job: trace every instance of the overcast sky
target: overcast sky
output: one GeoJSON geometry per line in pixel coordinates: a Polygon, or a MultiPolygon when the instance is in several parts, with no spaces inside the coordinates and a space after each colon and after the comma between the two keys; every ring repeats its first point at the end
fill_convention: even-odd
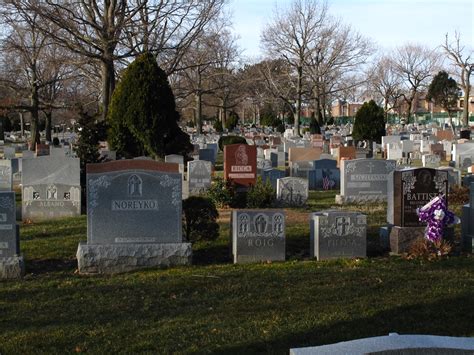
{"type": "MultiPolygon", "coordinates": [[[[373,40],[382,48],[389,49],[408,42],[417,43],[423,43],[433,48],[441,44],[444,40],[446,32],[453,36],[455,31],[461,32],[463,43],[474,48],[474,0],[328,0],[330,14],[342,19],[344,23],[350,24],[354,29],[373,40]]],[[[259,43],[261,30],[271,18],[277,5],[279,9],[287,7],[292,0],[231,0],[231,9],[233,16],[234,31],[240,38],[238,42],[246,57],[258,57],[262,54],[259,43]]]]}

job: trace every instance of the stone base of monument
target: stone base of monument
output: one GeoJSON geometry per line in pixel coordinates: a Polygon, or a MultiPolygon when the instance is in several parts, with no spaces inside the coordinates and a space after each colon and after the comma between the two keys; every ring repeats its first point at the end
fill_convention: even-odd
{"type": "Polygon", "coordinates": [[[373,195],[353,196],[349,196],[339,195],[339,194],[335,196],[335,203],[340,205],[347,204],[357,204],[376,203],[387,202],[387,196],[385,195],[373,195]]]}
{"type": "MultiPolygon", "coordinates": [[[[406,227],[392,226],[390,233],[390,245],[391,253],[396,254],[400,254],[405,253],[409,251],[411,246],[418,241],[424,238],[425,231],[426,227],[406,227]]],[[[454,227],[446,227],[444,235],[444,239],[450,241],[454,241],[454,227]]]]}
{"type": "Polygon", "coordinates": [[[143,244],[88,244],[80,242],[77,252],[78,268],[80,273],[85,274],[109,274],[126,272],[144,268],[183,265],[191,265],[192,253],[191,243],[165,243],[143,244]]]}
{"type": "Polygon", "coordinates": [[[332,344],[312,347],[290,349],[290,355],[296,355],[325,354],[329,355],[350,354],[383,354],[387,355],[404,354],[408,355],[421,354],[430,355],[453,354],[471,354],[474,349],[474,338],[425,335],[400,335],[396,333],[392,333],[387,336],[383,336],[360,339],[332,344]]]}
{"type": "Polygon", "coordinates": [[[12,257],[0,258],[0,279],[19,279],[24,275],[25,271],[24,260],[22,256],[14,256],[12,257]]]}

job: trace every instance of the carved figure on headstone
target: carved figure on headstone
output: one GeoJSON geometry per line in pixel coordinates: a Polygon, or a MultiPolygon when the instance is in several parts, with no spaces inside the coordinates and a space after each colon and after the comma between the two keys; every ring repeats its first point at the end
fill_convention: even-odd
{"type": "Polygon", "coordinates": [[[50,185],[47,190],[47,199],[57,199],[57,189],[55,185],[50,185]]]}
{"type": "Polygon", "coordinates": [[[278,214],[274,216],[273,225],[273,229],[275,233],[282,233],[283,231],[283,216],[278,214]]]}
{"type": "Polygon", "coordinates": [[[265,233],[267,223],[264,217],[265,216],[259,215],[255,220],[255,228],[258,233],[265,233]]]}
{"type": "Polygon", "coordinates": [[[240,216],[239,220],[239,224],[238,229],[240,234],[249,232],[249,217],[246,215],[244,214],[240,216]]]}
{"type": "Polygon", "coordinates": [[[238,147],[235,154],[236,165],[247,165],[248,163],[248,156],[246,152],[246,148],[245,145],[242,145],[238,147]]]}
{"type": "Polygon", "coordinates": [[[350,218],[342,216],[343,217],[336,217],[336,228],[337,236],[341,236],[341,237],[346,235],[348,231],[348,227],[350,226],[350,218]]]}
{"type": "Polygon", "coordinates": [[[142,194],[142,182],[141,178],[136,175],[132,175],[128,180],[128,192],[130,196],[141,196],[142,194]]]}

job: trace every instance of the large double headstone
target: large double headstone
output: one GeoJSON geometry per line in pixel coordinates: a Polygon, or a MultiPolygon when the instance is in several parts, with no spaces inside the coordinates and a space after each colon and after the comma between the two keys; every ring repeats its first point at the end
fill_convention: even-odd
{"type": "Polygon", "coordinates": [[[77,254],[80,273],[112,273],[128,271],[133,269],[163,265],[189,264],[191,260],[191,244],[182,242],[182,182],[178,164],[141,160],[123,160],[99,164],[88,164],[87,169],[87,244],[80,242],[77,254]]]}
{"type": "Polygon", "coordinates": [[[80,165],[77,158],[43,156],[31,159],[23,159],[22,164],[22,219],[34,221],[76,216],[80,215],[81,209],[80,165]]]}
{"type": "Polygon", "coordinates": [[[332,211],[324,211],[312,214],[310,222],[310,254],[319,260],[335,258],[345,258],[366,257],[366,234],[367,224],[366,215],[356,212],[349,212],[336,210],[332,211]]]}
{"type": "Polygon", "coordinates": [[[423,238],[426,224],[420,221],[417,213],[417,209],[421,208],[436,197],[442,195],[447,197],[448,189],[448,171],[428,168],[414,168],[394,171],[389,178],[388,185],[387,221],[391,227],[390,234],[390,247],[393,253],[399,253],[406,252],[417,239],[423,238]]]}
{"type": "Polygon", "coordinates": [[[233,210],[231,217],[232,251],[234,263],[243,263],[265,261],[285,261],[285,216],[284,211],[276,210],[233,210]]]}
{"type": "Polygon", "coordinates": [[[336,196],[336,202],[340,204],[349,203],[356,203],[379,202],[387,200],[387,181],[390,173],[394,171],[396,167],[396,161],[390,160],[364,159],[357,159],[353,160],[345,160],[341,161],[341,194],[336,196]]]}
{"type": "Polygon", "coordinates": [[[9,279],[20,278],[24,272],[24,263],[23,258],[20,254],[19,245],[19,229],[16,223],[15,192],[0,192],[0,279],[9,279]]]}

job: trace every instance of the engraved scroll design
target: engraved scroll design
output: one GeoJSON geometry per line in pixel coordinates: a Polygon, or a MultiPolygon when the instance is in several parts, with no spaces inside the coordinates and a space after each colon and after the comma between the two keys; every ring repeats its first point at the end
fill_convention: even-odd
{"type": "Polygon", "coordinates": [[[387,161],[386,164],[385,168],[386,168],[387,173],[395,170],[396,168],[397,162],[389,161],[387,161]]]}
{"type": "Polygon", "coordinates": [[[409,172],[404,172],[402,173],[403,191],[403,195],[405,195],[413,190],[416,182],[416,176],[415,176],[413,171],[407,171],[409,172]]]}
{"type": "Polygon", "coordinates": [[[181,181],[176,179],[174,179],[168,175],[163,175],[160,179],[160,185],[163,187],[168,187],[166,188],[172,187],[172,195],[171,193],[172,201],[172,205],[176,207],[180,205],[182,202],[182,196],[180,188],[180,185],[181,181]]]}
{"type": "Polygon", "coordinates": [[[9,197],[0,197],[0,208],[5,209],[13,209],[13,199],[9,197]]]}
{"type": "Polygon", "coordinates": [[[91,178],[88,182],[88,207],[89,216],[91,217],[93,216],[94,208],[98,206],[98,202],[99,188],[103,188],[107,189],[111,184],[110,180],[108,176],[103,175],[96,179],[91,178]]]}
{"type": "Polygon", "coordinates": [[[345,172],[350,173],[351,173],[355,172],[356,168],[356,163],[354,162],[348,162],[350,163],[346,163],[346,165],[344,167],[345,172]]]}
{"type": "Polygon", "coordinates": [[[435,187],[441,195],[445,195],[447,194],[446,187],[446,176],[445,172],[440,171],[436,171],[434,179],[435,187]]]}

